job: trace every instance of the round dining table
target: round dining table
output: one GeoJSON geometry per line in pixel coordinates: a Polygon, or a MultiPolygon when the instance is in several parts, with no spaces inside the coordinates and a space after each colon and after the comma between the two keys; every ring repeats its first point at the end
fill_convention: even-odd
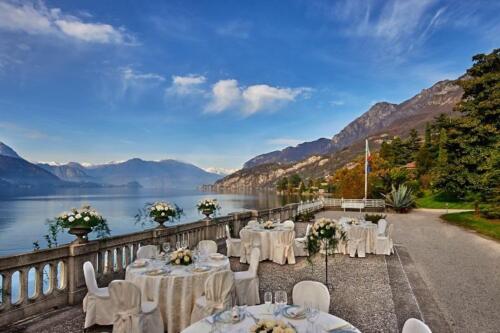
{"type": "Polygon", "coordinates": [[[212,259],[209,257],[195,267],[194,263],[187,266],[170,264],[164,259],[147,259],[145,267],[136,267],[132,264],[127,267],[125,279],[132,282],[140,288],[143,300],[158,302],[164,324],[165,330],[169,332],[179,332],[190,325],[191,313],[193,309],[196,299],[204,293],[205,282],[210,275],[219,270],[230,269],[230,264],[229,259],[224,255],[219,259],[212,259]],[[159,269],[164,271],[158,273],[159,269]]]}
{"type": "Polygon", "coordinates": [[[227,317],[219,314],[215,314],[195,323],[181,332],[184,333],[214,333],[219,332],[250,333],[253,325],[260,320],[278,319],[283,321],[297,333],[303,333],[308,332],[308,329],[312,329],[311,332],[325,333],[360,333],[360,331],[348,322],[338,317],[324,312],[320,312],[311,325],[306,318],[296,319],[289,319],[281,314],[278,318],[274,316],[273,305],[263,305],[240,307],[240,315],[241,321],[234,323],[221,322],[219,318],[223,318],[227,317]]]}
{"type": "Polygon", "coordinates": [[[378,232],[378,225],[368,221],[360,221],[355,224],[351,224],[347,222],[341,222],[342,226],[346,232],[349,239],[349,234],[351,229],[357,228],[361,228],[365,237],[365,245],[366,243],[365,252],[368,253],[375,253],[376,248],[376,244],[378,232]]]}
{"type": "Polygon", "coordinates": [[[252,238],[253,243],[258,245],[260,248],[260,261],[269,260],[273,260],[273,241],[277,236],[277,234],[288,231],[292,230],[291,228],[287,228],[281,225],[277,225],[271,229],[266,229],[260,225],[254,226],[248,226],[244,228],[249,231],[250,231],[252,238]]]}

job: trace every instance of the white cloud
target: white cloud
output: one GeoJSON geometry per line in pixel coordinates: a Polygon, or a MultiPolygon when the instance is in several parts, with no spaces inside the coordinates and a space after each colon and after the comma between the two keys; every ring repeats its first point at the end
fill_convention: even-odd
{"type": "Polygon", "coordinates": [[[233,109],[237,110],[246,115],[251,115],[263,111],[273,111],[295,100],[300,95],[310,91],[310,88],[287,88],[273,87],[265,84],[255,85],[244,87],[239,86],[237,80],[231,79],[227,80],[221,80],[213,85],[211,95],[211,100],[205,111],[217,113],[233,109]]]}
{"type": "Polygon", "coordinates": [[[303,142],[303,140],[290,138],[273,138],[275,139],[270,139],[265,142],[268,144],[278,146],[295,146],[303,142]]]}
{"type": "Polygon", "coordinates": [[[216,30],[217,34],[222,36],[238,38],[243,39],[247,39],[250,35],[251,25],[249,22],[238,20],[234,20],[220,26],[216,30]]]}
{"type": "Polygon", "coordinates": [[[117,28],[105,23],[93,22],[84,22],[77,17],[62,13],[61,9],[55,8],[48,8],[42,1],[38,2],[27,2],[20,4],[16,2],[0,2],[0,29],[11,31],[23,32],[34,35],[51,35],[63,37],[85,42],[101,43],[106,44],[130,44],[134,43],[134,39],[122,28],[117,28]]]}
{"type": "Polygon", "coordinates": [[[154,73],[142,73],[138,71],[136,71],[130,67],[125,67],[121,69],[122,78],[126,81],[132,82],[149,81],[161,81],[159,82],[166,81],[164,77],[158,74],[154,73]]]}
{"type": "Polygon", "coordinates": [[[165,91],[169,94],[176,95],[187,95],[195,93],[199,93],[204,92],[198,87],[206,82],[206,77],[200,75],[196,75],[192,74],[187,76],[172,76],[172,83],[170,87],[165,91]]]}
{"type": "Polygon", "coordinates": [[[131,92],[135,93],[131,96],[135,98],[140,96],[147,88],[152,88],[157,86],[166,80],[165,78],[159,74],[153,73],[145,73],[135,70],[129,66],[127,67],[119,68],[119,78],[121,85],[121,89],[119,97],[123,97],[127,92],[131,92]]]}

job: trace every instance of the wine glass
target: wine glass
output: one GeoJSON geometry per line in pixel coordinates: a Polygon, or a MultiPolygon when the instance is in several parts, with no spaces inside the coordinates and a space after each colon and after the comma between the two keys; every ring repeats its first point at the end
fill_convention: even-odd
{"type": "Polygon", "coordinates": [[[308,322],[308,326],[312,329],[308,329],[308,331],[314,331],[314,324],[319,315],[319,310],[317,306],[314,302],[305,302],[305,306],[306,318],[308,322]]]}
{"type": "Polygon", "coordinates": [[[183,249],[188,249],[188,244],[187,240],[183,240],[181,245],[183,249]]]}
{"type": "Polygon", "coordinates": [[[267,307],[267,311],[272,314],[271,309],[272,304],[273,296],[272,292],[268,291],[264,293],[264,303],[265,303],[267,307]]]}
{"type": "Polygon", "coordinates": [[[176,243],[176,248],[178,251],[181,247],[181,243],[182,242],[178,241],[176,243]]]}
{"type": "Polygon", "coordinates": [[[166,255],[167,254],[170,252],[170,244],[169,242],[165,242],[162,244],[162,248],[166,255]]]}

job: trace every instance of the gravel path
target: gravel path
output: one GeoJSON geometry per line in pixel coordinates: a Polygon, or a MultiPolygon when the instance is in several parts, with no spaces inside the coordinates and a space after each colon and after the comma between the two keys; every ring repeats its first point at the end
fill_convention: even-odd
{"type": "MultiPolygon", "coordinates": [[[[429,294],[434,299],[453,332],[469,332],[496,333],[500,332],[500,242],[488,239],[468,230],[442,222],[439,217],[445,211],[429,210],[415,210],[410,214],[401,215],[393,214],[388,214],[387,220],[395,224],[394,236],[396,243],[407,251],[412,260],[411,265],[415,267],[428,289],[429,294]]],[[[413,288],[425,319],[431,319],[435,314],[435,308],[427,296],[413,288]]],[[[360,213],[329,211],[320,213],[330,217],[349,216],[356,216],[360,213]]],[[[434,329],[435,332],[443,331],[434,329]]]]}

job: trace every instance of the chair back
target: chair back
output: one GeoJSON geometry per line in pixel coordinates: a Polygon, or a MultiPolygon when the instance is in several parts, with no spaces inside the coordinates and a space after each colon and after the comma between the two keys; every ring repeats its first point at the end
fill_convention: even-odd
{"type": "Polygon", "coordinates": [[[116,312],[129,312],[132,314],[137,314],[141,312],[141,292],[139,288],[133,283],[129,281],[121,280],[113,280],[109,285],[109,292],[112,304],[116,312]]]}
{"type": "Polygon", "coordinates": [[[257,276],[258,268],[260,260],[260,249],[258,248],[252,248],[250,257],[249,270],[253,275],[255,277],[257,276]]]}
{"type": "Polygon", "coordinates": [[[137,256],[135,256],[139,259],[148,259],[155,258],[158,254],[158,250],[157,246],[153,245],[146,245],[140,247],[137,252],[137,256]]]}
{"type": "Polygon", "coordinates": [[[359,226],[351,226],[348,230],[347,232],[348,236],[348,240],[353,241],[359,241],[365,239],[366,239],[366,229],[363,228],[359,226]]]}
{"type": "Polygon", "coordinates": [[[294,229],[295,225],[293,221],[291,220],[288,220],[284,221],[282,225],[284,226],[282,227],[294,229]]]}
{"type": "Polygon", "coordinates": [[[330,294],[327,287],[320,282],[314,281],[301,281],[293,286],[292,296],[293,304],[298,305],[303,307],[308,304],[312,305],[320,311],[328,313],[330,304],[330,294]]]}
{"type": "Polygon", "coordinates": [[[258,225],[258,221],[254,220],[252,220],[248,222],[247,225],[247,226],[251,227],[256,226],[258,225]]]}
{"type": "Polygon", "coordinates": [[[228,240],[232,239],[230,229],[228,225],[225,225],[225,231],[227,239],[230,239],[228,240]]]}
{"type": "Polygon", "coordinates": [[[205,295],[207,303],[211,303],[212,307],[219,310],[223,310],[226,304],[231,304],[232,293],[234,286],[234,273],[229,270],[221,270],[223,271],[216,272],[210,275],[207,279],[205,283],[205,295]]]}
{"type": "Polygon", "coordinates": [[[98,290],[98,287],[95,275],[94,267],[90,261],[86,261],[83,266],[85,282],[89,293],[94,294],[96,294],[98,290]]]}
{"type": "Polygon", "coordinates": [[[199,242],[197,246],[198,250],[203,253],[208,255],[209,254],[217,253],[218,248],[216,242],[212,240],[203,240],[199,242]]]}
{"type": "Polygon", "coordinates": [[[426,324],[419,320],[414,318],[409,318],[405,323],[402,330],[402,333],[433,333],[430,329],[426,324]]]}
{"type": "Polygon", "coordinates": [[[378,235],[385,235],[387,225],[387,221],[384,219],[379,219],[377,229],[378,235]]]}
{"type": "Polygon", "coordinates": [[[292,246],[294,242],[295,236],[295,231],[291,230],[286,230],[288,231],[280,231],[273,234],[276,237],[273,239],[276,243],[276,245],[287,246],[292,246]]]}
{"type": "Polygon", "coordinates": [[[309,236],[311,228],[312,227],[311,224],[307,224],[305,236],[307,238],[309,236]]]}
{"type": "Polygon", "coordinates": [[[242,244],[251,246],[252,242],[252,233],[248,230],[242,229],[240,232],[240,236],[242,244]]]}
{"type": "Polygon", "coordinates": [[[389,223],[386,231],[386,234],[389,239],[391,239],[393,234],[394,226],[391,222],[390,225],[389,223]]]}

